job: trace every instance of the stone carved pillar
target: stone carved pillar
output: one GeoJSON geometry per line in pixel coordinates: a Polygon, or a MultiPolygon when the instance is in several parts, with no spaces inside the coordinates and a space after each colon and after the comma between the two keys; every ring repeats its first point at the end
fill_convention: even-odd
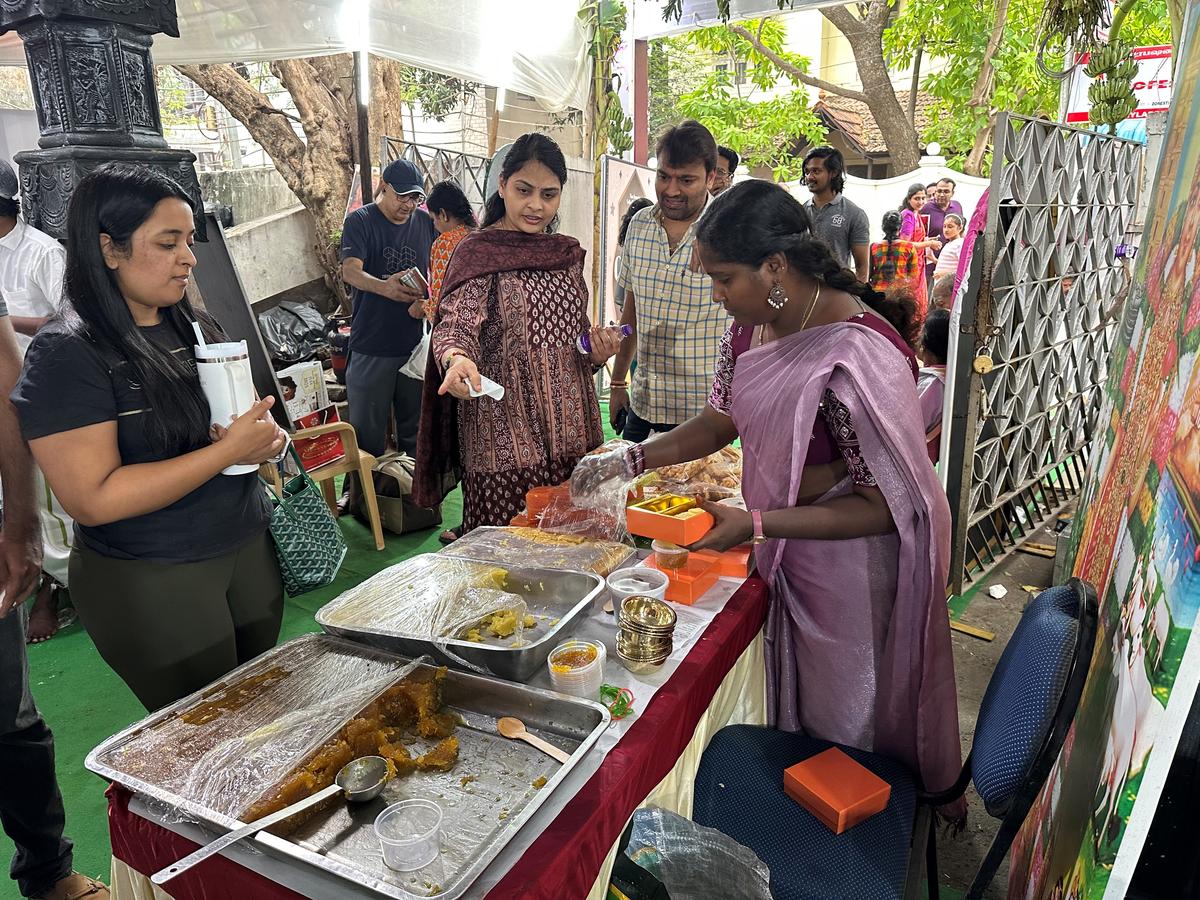
{"type": "Polygon", "coordinates": [[[108,161],[120,161],[154,166],[177,181],[192,198],[196,208],[197,239],[204,239],[205,226],[202,200],[192,152],[170,149],[162,133],[151,55],[152,35],[158,33],[179,37],[175,0],[0,0],[0,34],[15,29],[24,42],[41,134],[38,150],[18,154],[24,218],[32,225],[59,239],[65,238],[67,206],[75,185],[92,169],[108,161]]]}

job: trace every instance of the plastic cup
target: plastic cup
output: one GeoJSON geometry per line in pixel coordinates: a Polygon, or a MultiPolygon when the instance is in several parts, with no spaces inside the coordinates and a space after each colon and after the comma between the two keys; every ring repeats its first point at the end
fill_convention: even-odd
{"type": "Polygon", "coordinates": [[[657,563],[663,570],[676,570],[686,565],[691,551],[672,543],[654,540],[651,545],[657,563]]]}
{"type": "Polygon", "coordinates": [[[432,801],[421,799],[411,799],[394,803],[382,811],[374,822],[374,830],[380,841],[385,864],[391,869],[404,872],[418,870],[434,861],[440,852],[440,831],[443,815],[440,805],[432,801]]]}
{"type": "Polygon", "coordinates": [[[579,697],[595,699],[603,682],[604,666],[607,654],[603,643],[592,641],[569,640],[555,648],[546,660],[553,688],[557,691],[579,697]]]}
{"type": "Polygon", "coordinates": [[[647,596],[664,601],[669,581],[668,577],[660,570],[647,567],[631,567],[614,572],[607,578],[607,584],[614,607],[619,608],[624,599],[631,596],[647,596]]]}

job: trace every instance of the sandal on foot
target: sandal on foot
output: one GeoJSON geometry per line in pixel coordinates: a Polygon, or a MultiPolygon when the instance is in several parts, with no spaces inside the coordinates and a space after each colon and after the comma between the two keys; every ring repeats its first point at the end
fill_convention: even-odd
{"type": "Polygon", "coordinates": [[[439,536],[439,542],[444,545],[449,545],[461,538],[463,531],[461,525],[456,528],[448,529],[442,532],[439,536]]]}
{"type": "Polygon", "coordinates": [[[29,613],[26,632],[27,643],[31,645],[45,642],[56,635],[60,626],[57,604],[58,596],[53,584],[46,576],[29,613]]]}

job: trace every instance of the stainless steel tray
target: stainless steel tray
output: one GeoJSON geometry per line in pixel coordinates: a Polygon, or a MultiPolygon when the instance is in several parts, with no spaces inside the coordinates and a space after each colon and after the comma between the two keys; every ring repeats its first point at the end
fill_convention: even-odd
{"type": "MultiPolygon", "coordinates": [[[[460,745],[459,763],[448,773],[418,773],[390,782],[380,799],[357,807],[341,803],[315,817],[292,836],[260,835],[254,843],[271,857],[295,860],[385,897],[423,896],[446,900],[459,898],[587,752],[610,722],[609,712],[597,703],[468,673],[449,671],[443,684],[444,704],[463,719],[456,732],[460,745]],[[430,798],[443,806],[442,853],[435,862],[415,873],[402,873],[386,868],[373,829],[373,820],[386,805],[410,797],[430,798]],[[505,739],[496,734],[496,719],[507,714],[521,718],[529,730],[572,754],[567,764],[561,764],[524,743],[505,739]],[[547,779],[541,788],[532,787],[539,778],[547,779]]],[[[179,794],[176,789],[129,773],[141,747],[158,754],[162,748],[154,739],[157,730],[180,728],[181,715],[202,705],[214,692],[210,689],[184,699],[105,741],[86,757],[87,769],[152,801],[158,813],[198,822],[221,833],[238,826],[238,820],[179,794]]],[[[373,669],[390,665],[399,676],[407,661],[393,655],[323,635],[309,635],[284,644],[229,674],[220,685],[234,686],[273,667],[288,666],[292,660],[322,655],[360,661],[373,669]]],[[[300,665],[290,668],[288,678],[312,680],[312,672],[300,665]]],[[[292,762],[297,766],[305,759],[306,750],[292,762]]],[[[346,721],[360,710],[345,709],[346,721]]]]}
{"type": "MultiPolygon", "coordinates": [[[[384,571],[373,578],[397,578],[410,569],[477,566],[482,573],[502,566],[509,575],[505,590],[520,596],[541,624],[536,630],[524,632],[524,643],[518,647],[510,640],[481,643],[455,639],[435,639],[407,631],[402,617],[404,597],[387,597],[388,606],[371,607],[356,598],[352,604],[350,591],[318,609],[315,619],[326,632],[406,656],[428,654],[441,663],[513,681],[527,681],[543,667],[552,649],[575,632],[606,585],[603,579],[593,573],[561,571],[500,564],[495,562],[426,554],[417,556],[384,571]]],[[[370,588],[370,579],[350,590],[357,593],[370,588]]]]}

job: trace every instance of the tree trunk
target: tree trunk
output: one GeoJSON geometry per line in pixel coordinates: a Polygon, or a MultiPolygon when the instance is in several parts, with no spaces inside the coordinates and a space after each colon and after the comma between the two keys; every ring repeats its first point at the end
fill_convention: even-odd
{"type": "Polygon", "coordinates": [[[352,80],[347,80],[350,58],[344,54],[332,57],[288,60],[272,63],[272,71],[289,92],[299,117],[275,108],[268,97],[256,89],[229,64],[219,64],[178,67],[179,71],[217,99],[250,133],[265,150],[288,185],[313,218],[318,241],[313,248],[337,302],[345,295],[340,276],[339,240],[353,169],[353,145],[354,100],[352,80]],[[297,121],[305,134],[303,139],[294,131],[297,121]]]}
{"type": "Polygon", "coordinates": [[[919,139],[914,126],[899,101],[891,81],[882,43],[883,33],[887,26],[890,12],[887,0],[871,0],[864,18],[859,18],[843,6],[826,8],[820,11],[846,38],[852,49],[864,99],[877,123],[889,152],[894,170],[904,173],[917,169],[920,161],[919,139]]]}
{"type": "Polygon", "coordinates": [[[986,154],[990,146],[997,116],[993,111],[987,122],[977,133],[971,150],[964,164],[964,174],[980,177],[984,176],[983,165],[986,154]]]}

